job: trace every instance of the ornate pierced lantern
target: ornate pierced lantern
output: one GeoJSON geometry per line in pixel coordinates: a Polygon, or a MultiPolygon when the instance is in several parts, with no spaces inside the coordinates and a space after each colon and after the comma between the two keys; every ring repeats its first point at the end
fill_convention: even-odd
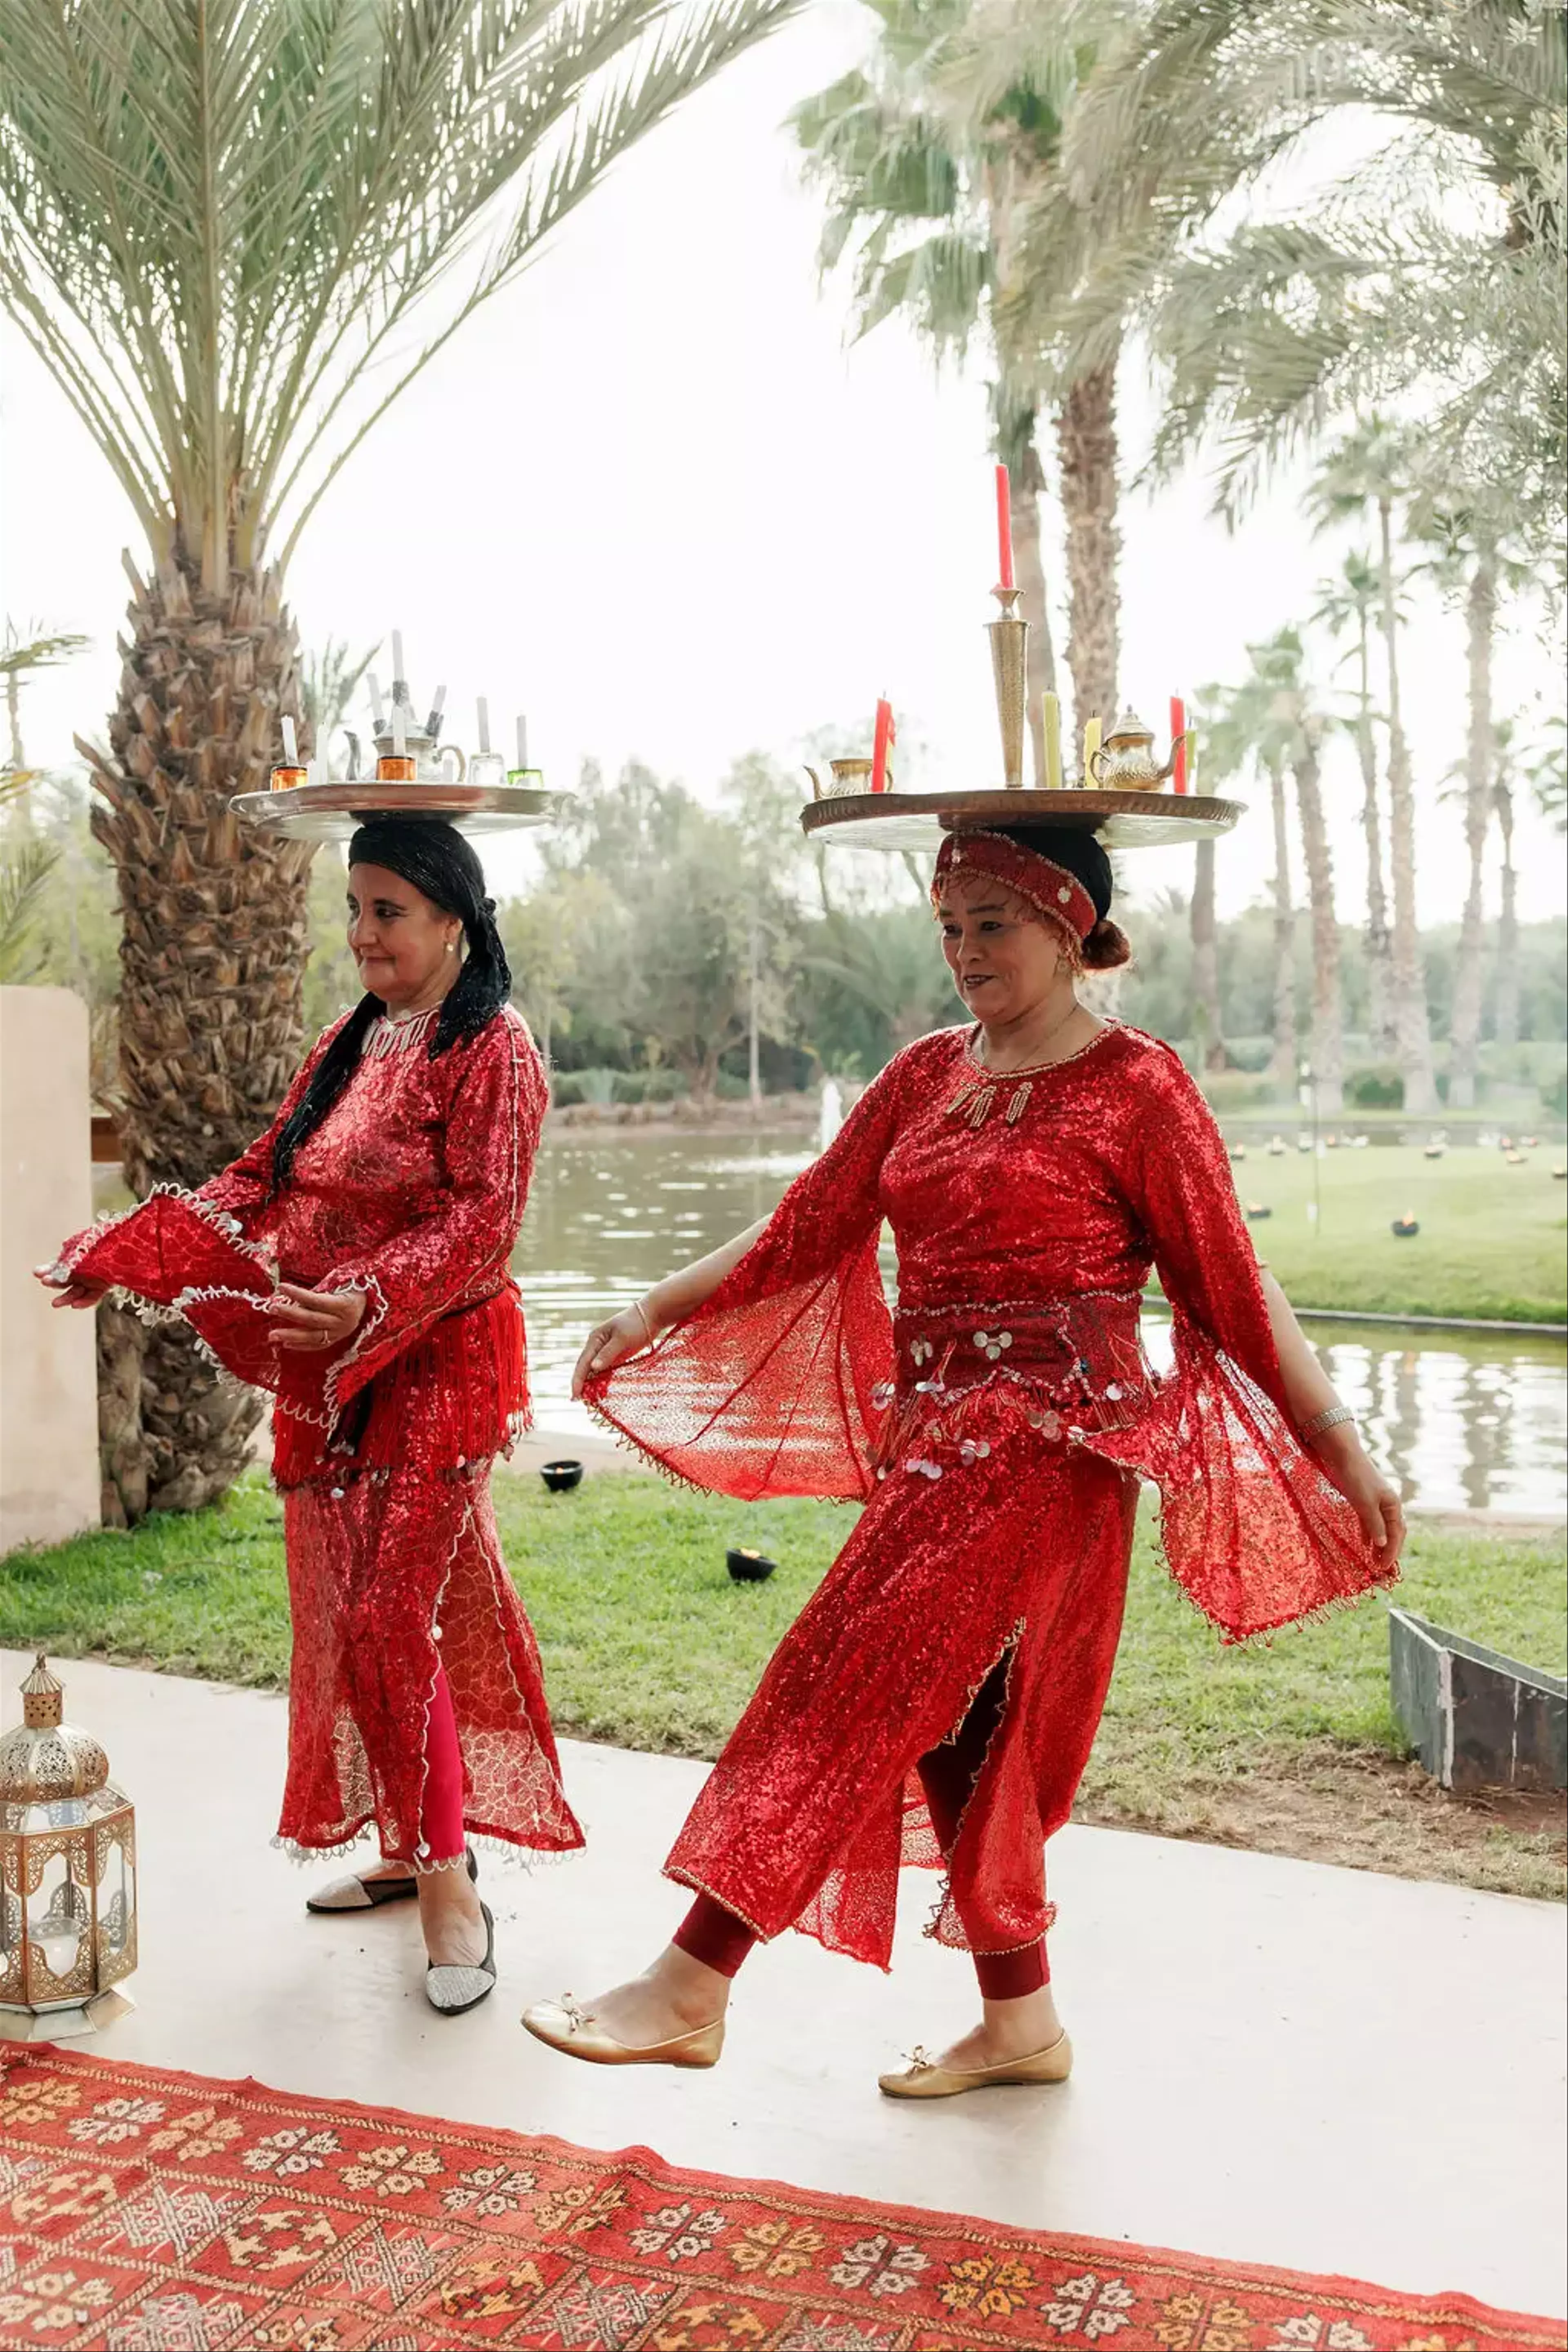
{"type": "Polygon", "coordinates": [[[40,1653],[23,1685],[24,1721],[0,1738],[0,2039],[25,2041],[78,2036],[100,2030],[133,2005],[125,1995],[111,1989],[136,1967],[134,1815],[130,1801],[110,1780],[106,1752],[89,1735],[62,1722],[62,1686],[40,1653]]]}

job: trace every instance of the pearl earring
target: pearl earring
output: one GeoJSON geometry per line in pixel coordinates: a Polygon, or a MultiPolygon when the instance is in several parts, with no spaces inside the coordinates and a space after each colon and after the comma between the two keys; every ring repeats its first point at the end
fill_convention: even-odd
{"type": "Polygon", "coordinates": [[[455,952],[455,943],[448,940],[445,944],[445,952],[449,955],[455,952]]]}

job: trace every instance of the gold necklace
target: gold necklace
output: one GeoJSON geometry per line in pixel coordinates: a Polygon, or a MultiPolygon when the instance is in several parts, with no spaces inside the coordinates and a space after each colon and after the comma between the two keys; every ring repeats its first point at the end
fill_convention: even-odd
{"type": "MultiPolygon", "coordinates": [[[[946,1116],[959,1118],[974,1132],[985,1125],[1001,1090],[1009,1078],[1016,1080],[1003,1114],[1008,1126],[1016,1126],[1024,1115],[1033,1092],[1033,1076],[1067,1066],[1094,1046],[1107,1031],[1101,1027],[1081,1047],[1058,1060],[1022,1066],[1018,1071],[987,1073],[984,1065],[975,1065],[967,1047],[964,1056],[970,1074],[947,1107],[946,1116]]],[[[1076,1003],[1042,1042],[1047,1045],[1065,1029],[1077,1011],[1085,1009],[1076,1003]]]]}

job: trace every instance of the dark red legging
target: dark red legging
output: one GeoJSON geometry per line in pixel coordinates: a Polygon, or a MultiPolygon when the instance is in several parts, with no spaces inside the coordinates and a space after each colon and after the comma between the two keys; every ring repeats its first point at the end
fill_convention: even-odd
{"type": "Polygon", "coordinates": [[[452,1697],[444,1667],[437,1667],[426,1728],[426,1778],[421,1813],[421,1863],[451,1861],[465,1853],[464,1801],[464,1770],[452,1697]]]}
{"type": "MultiPolygon", "coordinates": [[[[987,1677],[953,1739],[921,1757],[917,1768],[942,1854],[951,1856],[967,1808],[1005,1708],[1008,1662],[1005,1660],[987,1677]]],[[[752,1929],[710,1896],[700,1894],[672,1939],[678,1948],[726,1977],[733,1977],[757,1939],[752,1929]]],[[[982,1996],[992,2000],[1021,1998],[1049,1981],[1045,1945],[1042,1939],[1016,1951],[973,1954],[982,1996]]]]}

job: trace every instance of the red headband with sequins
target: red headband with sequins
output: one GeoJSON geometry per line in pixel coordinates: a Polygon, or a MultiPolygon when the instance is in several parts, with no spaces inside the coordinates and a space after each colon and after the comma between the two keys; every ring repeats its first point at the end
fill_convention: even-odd
{"type": "Polygon", "coordinates": [[[968,872],[987,874],[1029,902],[1043,915],[1069,931],[1077,943],[1086,939],[1100,918],[1087,887],[1069,870],[1004,836],[980,829],[948,835],[936,861],[931,894],[934,905],[944,883],[952,877],[968,872]]]}

